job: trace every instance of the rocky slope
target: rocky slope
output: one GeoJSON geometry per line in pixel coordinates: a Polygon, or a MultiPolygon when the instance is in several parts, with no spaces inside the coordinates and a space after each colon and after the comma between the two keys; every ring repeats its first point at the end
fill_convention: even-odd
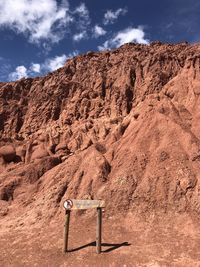
{"type": "Polygon", "coordinates": [[[68,60],[64,67],[44,77],[24,79],[14,82],[0,84],[0,153],[1,157],[0,192],[0,216],[16,218],[17,213],[23,221],[30,220],[35,223],[39,220],[44,220],[57,216],[63,211],[62,204],[65,198],[74,198],[105,199],[107,203],[107,211],[114,212],[138,211],[144,213],[148,211],[163,211],[194,212],[200,215],[200,173],[200,123],[200,45],[191,45],[184,43],[175,45],[156,42],[149,45],[127,44],[117,49],[98,53],[92,52],[68,60]]]}

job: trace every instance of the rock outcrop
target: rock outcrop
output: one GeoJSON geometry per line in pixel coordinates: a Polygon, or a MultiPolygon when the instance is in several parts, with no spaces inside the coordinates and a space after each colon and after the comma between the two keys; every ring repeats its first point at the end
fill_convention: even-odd
{"type": "Polygon", "coordinates": [[[106,200],[110,212],[131,210],[143,212],[150,211],[163,211],[194,212],[200,215],[200,173],[200,128],[199,124],[200,108],[200,45],[189,45],[185,43],[175,45],[156,42],[149,45],[127,44],[115,50],[96,53],[92,51],[68,60],[64,67],[44,77],[24,79],[19,81],[0,84],[0,155],[2,159],[0,179],[0,200],[9,203],[3,216],[17,212],[11,207],[16,206],[29,212],[30,206],[35,219],[41,206],[46,217],[56,215],[65,198],[102,198],[106,200]]]}

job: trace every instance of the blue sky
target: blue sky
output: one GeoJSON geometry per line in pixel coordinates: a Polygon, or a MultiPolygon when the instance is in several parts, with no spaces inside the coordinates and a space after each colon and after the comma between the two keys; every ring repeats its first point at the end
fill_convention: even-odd
{"type": "Polygon", "coordinates": [[[196,43],[200,41],[200,0],[126,0],[122,1],[116,0],[85,0],[85,1],[73,0],[0,0],[0,81],[6,81],[15,80],[25,77],[41,76],[62,66],[67,58],[90,51],[98,51],[118,47],[124,43],[129,42],[134,42],[147,44],[156,40],[173,43],[185,41],[192,43],[196,43]]]}

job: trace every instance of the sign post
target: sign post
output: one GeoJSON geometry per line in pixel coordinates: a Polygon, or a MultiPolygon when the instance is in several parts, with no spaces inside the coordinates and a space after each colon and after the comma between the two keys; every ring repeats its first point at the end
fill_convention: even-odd
{"type": "Polygon", "coordinates": [[[102,210],[101,208],[97,208],[97,225],[96,240],[96,250],[97,254],[100,254],[101,252],[101,247],[102,231],[102,210]]]}
{"type": "Polygon", "coordinates": [[[66,214],[64,230],[64,252],[65,254],[68,250],[68,244],[69,230],[70,214],[71,210],[75,210],[86,209],[96,208],[97,210],[97,219],[96,238],[96,251],[99,255],[101,252],[102,230],[102,208],[106,207],[105,206],[105,202],[101,200],[71,200],[67,199],[69,200],[64,201],[64,207],[66,210],[66,214]]]}
{"type": "Polygon", "coordinates": [[[70,210],[66,210],[65,222],[64,229],[64,253],[66,253],[68,249],[68,243],[69,229],[70,215],[71,211],[70,210]]]}

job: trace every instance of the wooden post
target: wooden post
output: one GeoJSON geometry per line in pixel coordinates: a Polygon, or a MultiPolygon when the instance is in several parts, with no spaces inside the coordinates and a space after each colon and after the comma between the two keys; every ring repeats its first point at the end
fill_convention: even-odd
{"type": "Polygon", "coordinates": [[[97,224],[96,239],[96,250],[97,254],[100,254],[101,252],[101,247],[102,231],[102,210],[101,208],[97,208],[97,224]]]}
{"type": "Polygon", "coordinates": [[[66,210],[65,222],[64,229],[64,250],[63,248],[64,252],[65,253],[66,253],[68,249],[68,240],[69,230],[70,214],[70,210],[66,210]]]}
{"type": "Polygon", "coordinates": [[[63,205],[65,209],[65,216],[64,235],[64,244],[63,249],[64,253],[68,252],[68,240],[69,232],[70,214],[71,210],[81,210],[97,208],[97,219],[96,238],[96,251],[99,255],[101,252],[102,232],[102,210],[105,206],[105,201],[101,200],[93,200],[83,199],[79,200],[75,199],[68,199],[64,201],[63,205]]]}

